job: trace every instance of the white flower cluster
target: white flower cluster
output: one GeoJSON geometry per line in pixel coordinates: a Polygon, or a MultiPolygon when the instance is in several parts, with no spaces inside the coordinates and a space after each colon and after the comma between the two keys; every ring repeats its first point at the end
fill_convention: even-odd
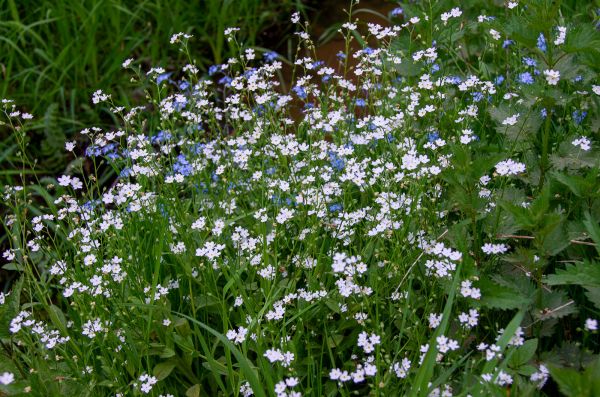
{"type": "Polygon", "coordinates": [[[140,391],[144,394],[149,394],[153,387],[158,381],[159,380],[155,377],[147,374],[142,374],[138,379],[140,383],[141,381],[140,387],[140,391]]]}
{"type": "Polygon", "coordinates": [[[507,159],[496,164],[495,168],[498,175],[503,176],[507,176],[516,175],[525,172],[526,169],[525,164],[515,161],[511,159],[507,159]]]}
{"type": "Polygon", "coordinates": [[[572,141],[572,145],[573,145],[580,148],[581,150],[588,151],[591,149],[591,141],[589,138],[585,137],[582,136],[572,141]]]}
{"type": "Polygon", "coordinates": [[[485,243],[481,248],[484,253],[488,255],[497,254],[502,254],[508,251],[508,246],[504,244],[499,244],[485,243]]]}

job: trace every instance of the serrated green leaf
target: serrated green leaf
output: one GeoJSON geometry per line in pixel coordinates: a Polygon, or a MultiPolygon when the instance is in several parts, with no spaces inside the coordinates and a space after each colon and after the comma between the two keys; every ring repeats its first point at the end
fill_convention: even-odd
{"type": "Polygon", "coordinates": [[[501,309],[504,310],[521,308],[528,306],[531,302],[530,297],[524,295],[516,289],[500,285],[488,280],[480,280],[479,286],[481,290],[482,297],[481,300],[481,304],[488,307],[501,309]]]}

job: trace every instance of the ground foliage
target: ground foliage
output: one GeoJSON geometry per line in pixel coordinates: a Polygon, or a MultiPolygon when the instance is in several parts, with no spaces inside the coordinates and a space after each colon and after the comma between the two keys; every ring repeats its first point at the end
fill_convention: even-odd
{"type": "MultiPolygon", "coordinates": [[[[363,395],[548,395],[591,396],[599,394],[598,321],[600,306],[600,194],[598,153],[600,36],[588,13],[567,13],[559,1],[521,1],[487,5],[486,16],[478,2],[465,3],[464,10],[439,1],[410,3],[391,12],[389,27],[362,24],[351,16],[340,31],[349,44],[336,65],[326,65],[310,56],[315,47],[298,14],[291,18],[297,29],[299,48],[290,92],[283,90],[276,77],[283,66],[276,56],[239,45],[235,28],[224,33],[239,54],[201,76],[188,46],[195,38],[182,33],[170,39],[189,60],[180,72],[167,75],[162,67],[145,68],[132,58],[122,65],[146,90],[148,105],[131,108],[114,103],[110,92],[95,91],[91,102],[111,110],[121,127],[108,131],[93,126],[80,132],[88,143],[84,150],[69,141],[65,148],[93,166],[87,172],[76,166],[58,178],[3,188],[4,203],[11,211],[4,221],[12,247],[3,254],[7,268],[22,274],[9,293],[0,295],[0,335],[4,356],[0,363],[0,392],[9,395],[232,395],[236,396],[363,395]],[[111,167],[119,176],[114,182],[101,181],[103,167],[111,167]],[[41,209],[32,202],[45,200],[41,209]]],[[[23,154],[31,115],[4,99],[5,117],[23,154]]]]}

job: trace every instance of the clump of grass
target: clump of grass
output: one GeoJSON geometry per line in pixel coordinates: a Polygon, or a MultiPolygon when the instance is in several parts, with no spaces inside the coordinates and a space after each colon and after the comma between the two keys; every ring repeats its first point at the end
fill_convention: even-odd
{"type": "MultiPolygon", "coordinates": [[[[3,254],[9,268],[22,273],[9,294],[0,294],[0,335],[6,360],[0,361],[0,390],[11,395],[33,390],[41,395],[290,395],[554,395],[593,396],[597,388],[600,226],[599,168],[597,140],[598,101],[597,66],[587,61],[598,55],[598,34],[587,19],[565,20],[558,5],[534,1],[506,4],[491,16],[465,17],[474,11],[418,5],[391,12],[395,26],[363,25],[351,17],[340,29],[349,49],[356,39],[362,48],[340,55],[338,64],[328,66],[309,56],[315,47],[298,14],[291,16],[300,40],[291,91],[280,89],[277,77],[283,64],[239,43],[234,29],[227,29],[226,38],[238,54],[210,71],[211,78],[201,78],[184,31],[170,39],[188,59],[181,70],[166,77],[163,69],[131,60],[124,65],[137,83],[148,88],[145,107],[119,106],[109,91],[95,91],[91,102],[109,109],[120,124],[116,129],[87,128],[81,132],[89,144],[83,153],[71,142],[65,148],[94,164],[87,173],[74,168],[43,188],[25,183],[5,187],[1,193],[11,213],[3,220],[12,247],[3,254]],[[28,206],[33,195],[44,195],[48,208],[31,216],[28,206]],[[119,176],[110,187],[99,182],[101,169],[109,165],[119,176]],[[479,43],[463,52],[468,43],[479,43]]],[[[3,100],[4,111],[25,165],[29,114],[23,114],[12,101],[3,100]]]]}

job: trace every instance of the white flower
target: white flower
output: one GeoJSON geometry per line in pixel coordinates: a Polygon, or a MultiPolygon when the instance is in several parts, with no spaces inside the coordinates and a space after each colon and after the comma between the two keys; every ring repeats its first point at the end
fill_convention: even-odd
{"type": "Polygon", "coordinates": [[[58,182],[60,186],[69,186],[71,183],[71,177],[68,175],[63,175],[57,179],[58,182]]]}
{"type": "Polygon", "coordinates": [[[142,393],[147,394],[150,392],[154,384],[158,381],[156,377],[148,375],[149,374],[144,374],[139,377],[139,381],[143,383],[140,385],[140,389],[142,393]]]}
{"type": "Polygon", "coordinates": [[[511,376],[503,371],[501,370],[498,375],[495,382],[497,384],[500,386],[505,386],[511,384],[512,384],[513,380],[511,376]]]}
{"type": "Polygon", "coordinates": [[[211,241],[205,243],[204,248],[198,248],[196,251],[196,256],[204,256],[210,260],[214,260],[220,256],[222,250],[225,249],[225,245],[221,244],[217,244],[211,241]]]}
{"type": "Polygon", "coordinates": [[[481,295],[480,290],[481,289],[472,287],[472,282],[468,280],[464,280],[466,281],[461,282],[461,293],[463,297],[470,297],[474,299],[480,299],[481,295]]]}
{"type": "Polygon", "coordinates": [[[406,377],[411,366],[411,362],[408,358],[404,358],[401,363],[396,362],[392,365],[392,369],[395,373],[397,377],[402,379],[406,377]]]}
{"type": "Polygon", "coordinates": [[[541,389],[547,381],[549,376],[549,372],[548,368],[544,365],[540,363],[539,371],[534,373],[530,376],[530,380],[535,383],[537,383],[538,390],[539,389],[541,389]]]}
{"type": "Polygon", "coordinates": [[[188,39],[192,37],[191,35],[181,32],[172,35],[170,40],[170,44],[178,43],[177,42],[181,40],[179,39],[185,38],[183,39],[188,39]]]}
{"type": "Polygon", "coordinates": [[[564,43],[565,42],[566,34],[566,27],[562,26],[558,26],[558,28],[557,28],[559,33],[557,37],[554,42],[555,45],[560,45],[564,43]]]}
{"type": "Polygon", "coordinates": [[[503,161],[499,162],[495,167],[497,174],[501,176],[514,175],[525,172],[526,168],[523,163],[516,162],[510,159],[503,161]]]}
{"type": "Polygon", "coordinates": [[[78,190],[82,188],[83,186],[83,185],[80,179],[76,177],[72,177],[71,180],[71,185],[74,190],[78,190]]]}
{"type": "Polygon", "coordinates": [[[299,22],[300,21],[300,17],[299,12],[295,12],[292,14],[291,21],[291,22],[295,24],[299,22]]]}
{"type": "Polygon", "coordinates": [[[359,334],[357,344],[360,347],[362,347],[366,354],[370,353],[374,351],[376,345],[380,344],[381,340],[379,336],[373,333],[369,335],[364,331],[359,334]]]}
{"type": "Polygon", "coordinates": [[[93,104],[97,104],[101,102],[108,101],[106,100],[110,99],[110,95],[106,94],[101,90],[98,90],[94,92],[92,96],[92,100],[93,104]]]}
{"type": "Polygon", "coordinates": [[[576,139],[572,141],[573,145],[580,148],[581,150],[588,151],[591,149],[591,141],[587,138],[582,136],[582,137],[576,139]]]}
{"type": "Polygon", "coordinates": [[[291,352],[287,352],[283,353],[280,349],[269,349],[264,353],[264,357],[265,357],[272,363],[281,361],[283,367],[288,368],[291,363],[294,359],[295,355],[291,352]]]}
{"type": "Polygon", "coordinates": [[[122,67],[125,68],[129,67],[133,61],[133,58],[130,58],[126,60],[122,63],[122,67]]]}
{"type": "Polygon", "coordinates": [[[472,328],[478,324],[478,320],[479,314],[477,310],[475,309],[470,309],[468,314],[463,312],[459,315],[459,322],[464,326],[468,328],[472,328]]]}
{"type": "Polygon", "coordinates": [[[592,88],[592,90],[596,95],[600,95],[600,86],[598,85],[593,85],[592,88]]]}
{"type": "Polygon", "coordinates": [[[518,112],[517,114],[514,115],[509,117],[508,117],[502,121],[502,125],[508,125],[512,126],[516,124],[519,116],[518,112]]]}
{"type": "Polygon", "coordinates": [[[545,74],[546,80],[549,85],[557,85],[560,77],[560,72],[555,70],[547,69],[542,72],[545,74]]]}
{"type": "Polygon", "coordinates": [[[279,224],[283,224],[287,221],[292,218],[295,212],[295,210],[294,209],[282,208],[276,218],[277,223],[279,224]]]}
{"type": "Polygon", "coordinates": [[[96,261],[96,256],[93,254],[88,254],[84,259],[84,264],[87,266],[89,266],[95,263],[96,261]]]}
{"type": "Polygon", "coordinates": [[[590,331],[594,331],[598,330],[598,322],[596,319],[588,318],[585,323],[585,330],[590,331]]]}
{"type": "Polygon", "coordinates": [[[5,372],[0,375],[0,384],[6,385],[11,384],[14,380],[15,379],[13,374],[9,372],[5,372]]]}
{"type": "Polygon", "coordinates": [[[499,254],[504,253],[508,250],[508,246],[504,244],[495,244],[487,243],[482,246],[482,250],[485,254],[489,255],[494,254],[499,254]]]}
{"type": "Polygon", "coordinates": [[[248,329],[244,327],[240,326],[237,331],[233,329],[228,331],[226,335],[228,339],[232,341],[237,344],[243,343],[246,338],[248,331],[248,329]]]}
{"type": "Polygon", "coordinates": [[[429,322],[429,327],[433,329],[437,328],[441,323],[442,318],[442,314],[439,314],[431,313],[428,320],[429,322]]]}
{"type": "Polygon", "coordinates": [[[205,227],[206,223],[206,219],[203,217],[199,217],[193,224],[192,222],[191,228],[195,230],[201,230],[205,227]]]}
{"type": "Polygon", "coordinates": [[[77,144],[73,141],[71,142],[66,142],[65,145],[65,149],[68,151],[72,152],[74,149],[76,145],[77,144]]]}
{"type": "Polygon", "coordinates": [[[491,28],[489,32],[490,34],[494,40],[499,40],[501,36],[499,32],[491,28]]]}
{"type": "Polygon", "coordinates": [[[518,6],[518,2],[514,1],[509,1],[507,5],[508,8],[511,9],[512,9],[518,6]]]}
{"type": "Polygon", "coordinates": [[[242,305],[243,303],[243,299],[241,295],[236,297],[234,303],[234,307],[238,307],[242,305]]]}
{"type": "Polygon", "coordinates": [[[456,350],[460,347],[459,346],[457,341],[446,337],[442,335],[436,338],[438,351],[444,354],[448,352],[449,351],[456,350]]]}

